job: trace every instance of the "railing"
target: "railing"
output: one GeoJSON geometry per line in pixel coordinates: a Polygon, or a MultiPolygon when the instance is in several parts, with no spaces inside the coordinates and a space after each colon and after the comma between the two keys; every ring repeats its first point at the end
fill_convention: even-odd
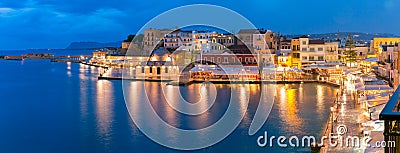
{"type": "Polygon", "coordinates": [[[385,147],[385,153],[396,153],[400,152],[400,107],[399,103],[400,93],[400,88],[397,88],[396,90],[390,98],[384,109],[382,111],[379,117],[381,119],[379,120],[384,120],[385,122],[384,136],[385,142],[395,142],[395,146],[389,146],[385,147]]]}

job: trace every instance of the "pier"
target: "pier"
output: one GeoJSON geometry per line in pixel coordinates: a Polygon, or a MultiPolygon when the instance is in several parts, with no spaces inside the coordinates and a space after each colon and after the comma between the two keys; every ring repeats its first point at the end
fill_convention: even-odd
{"type": "Polygon", "coordinates": [[[83,62],[91,57],[90,55],[81,55],[77,56],[54,56],[50,58],[50,61],[53,62],[66,62],[79,63],[83,62]]]}
{"type": "Polygon", "coordinates": [[[88,59],[91,58],[91,55],[83,55],[65,56],[53,56],[50,54],[25,54],[27,55],[15,56],[1,56],[2,58],[0,59],[9,60],[22,60],[26,59],[39,60],[43,60],[48,59],[52,62],[66,62],[79,63],[83,62],[88,59]]]}

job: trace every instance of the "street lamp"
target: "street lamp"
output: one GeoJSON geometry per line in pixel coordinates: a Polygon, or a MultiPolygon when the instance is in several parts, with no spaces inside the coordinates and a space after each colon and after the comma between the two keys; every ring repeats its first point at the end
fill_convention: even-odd
{"type": "Polygon", "coordinates": [[[331,113],[331,133],[333,133],[333,129],[334,115],[334,107],[330,107],[331,113]]]}

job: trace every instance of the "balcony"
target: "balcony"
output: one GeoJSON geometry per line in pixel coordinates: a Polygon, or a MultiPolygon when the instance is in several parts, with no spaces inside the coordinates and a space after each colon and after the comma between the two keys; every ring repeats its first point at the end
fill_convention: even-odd
{"type": "Polygon", "coordinates": [[[389,147],[385,147],[385,153],[399,153],[400,151],[400,107],[399,103],[400,93],[400,88],[397,88],[396,90],[390,98],[384,109],[382,111],[379,117],[380,120],[384,120],[385,129],[384,130],[384,140],[387,142],[395,142],[395,146],[389,147]]]}

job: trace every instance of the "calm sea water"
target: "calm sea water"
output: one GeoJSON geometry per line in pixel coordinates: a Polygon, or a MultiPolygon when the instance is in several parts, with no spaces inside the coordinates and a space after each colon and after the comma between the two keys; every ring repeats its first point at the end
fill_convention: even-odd
{"type": "Polygon", "coordinates": [[[93,51],[94,50],[77,50],[59,49],[32,49],[28,50],[0,50],[0,56],[7,56],[5,55],[12,56],[19,56],[25,54],[37,54],[46,53],[50,53],[53,55],[59,56],[63,56],[72,55],[70,56],[79,55],[91,55],[93,51]]]}
{"type": "MultiPolygon", "coordinates": [[[[0,61],[0,152],[11,153],[100,153],[182,152],[161,146],[147,138],[135,125],[130,117],[124,100],[121,81],[96,80],[100,69],[79,64],[57,63],[51,63],[46,60],[42,61],[27,60],[23,61],[0,61]]],[[[258,136],[263,134],[267,130],[269,135],[299,136],[306,135],[321,136],[329,115],[329,111],[336,89],[329,86],[318,84],[289,84],[285,85],[277,85],[277,94],[275,102],[267,122],[255,136],[247,136],[249,126],[258,105],[259,85],[250,85],[251,91],[250,102],[247,109],[241,110],[246,112],[243,120],[236,130],[223,141],[211,147],[195,151],[188,151],[201,153],[208,152],[309,152],[309,148],[288,148],[268,147],[262,148],[258,147],[256,141],[258,136]]],[[[176,113],[162,100],[161,91],[162,84],[151,82],[131,82],[132,85],[146,84],[146,91],[153,93],[149,97],[155,110],[159,110],[164,119],[172,125],[189,129],[202,127],[216,121],[224,112],[229,102],[230,90],[237,85],[215,85],[218,94],[216,104],[205,114],[192,119],[176,113]]],[[[185,99],[196,101],[200,85],[196,84],[186,87],[181,87],[180,91],[185,99]]],[[[131,90],[130,95],[137,95],[140,91],[131,90]]],[[[175,134],[167,134],[173,139],[175,134]]],[[[128,107],[133,111],[134,107],[128,107]]]]}

